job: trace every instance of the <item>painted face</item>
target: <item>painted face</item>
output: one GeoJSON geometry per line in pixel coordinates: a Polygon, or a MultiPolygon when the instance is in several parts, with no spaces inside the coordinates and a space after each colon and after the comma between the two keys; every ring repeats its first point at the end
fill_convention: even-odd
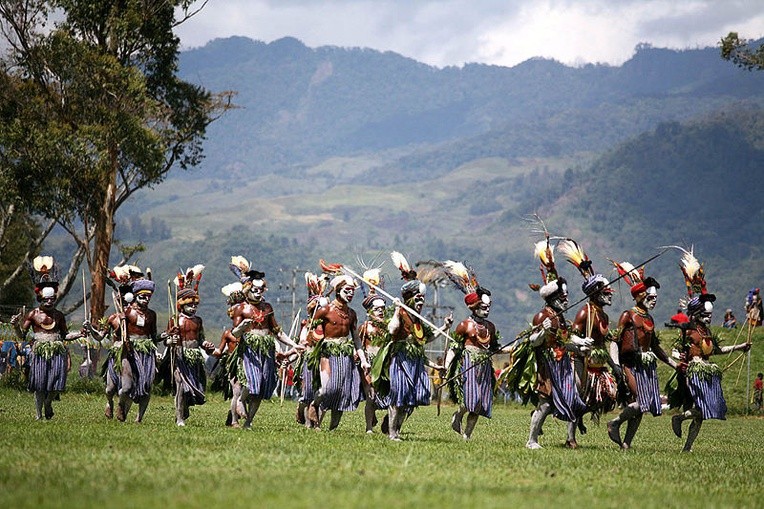
{"type": "Polygon", "coordinates": [[[595,297],[595,301],[601,306],[610,306],[612,303],[612,292],[607,288],[597,293],[595,297]]]}
{"type": "Polygon", "coordinates": [[[385,305],[383,300],[378,299],[373,302],[373,306],[369,311],[369,315],[375,319],[380,320],[384,317],[385,305]]]}
{"type": "Polygon", "coordinates": [[[649,287],[647,290],[647,294],[644,299],[643,304],[644,302],[644,307],[648,310],[653,310],[657,303],[657,290],[653,287],[649,287]]]}
{"type": "Polygon", "coordinates": [[[254,303],[258,303],[262,301],[266,288],[264,281],[260,280],[254,280],[251,285],[247,292],[247,299],[254,303]]]}
{"type": "Polygon", "coordinates": [[[412,305],[411,307],[417,312],[421,312],[425,302],[425,295],[421,293],[418,293],[411,299],[412,305]]]}
{"type": "Polygon", "coordinates": [[[712,302],[705,302],[703,311],[699,312],[699,320],[707,326],[711,324],[713,308],[712,302]]]}
{"type": "Polygon", "coordinates": [[[139,308],[143,309],[147,308],[151,298],[152,294],[149,292],[140,292],[135,297],[135,301],[139,308]]]}
{"type": "Polygon", "coordinates": [[[339,299],[347,303],[351,302],[354,296],[355,292],[355,286],[351,285],[343,285],[340,289],[337,295],[339,299]]]}
{"type": "Polygon", "coordinates": [[[198,309],[198,303],[194,302],[193,302],[182,305],[181,309],[182,313],[188,316],[194,316],[196,313],[198,309]]]}
{"type": "Polygon", "coordinates": [[[40,302],[40,308],[44,309],[45,310],[49,310],[53,309],[55,305],[56,299],[55,295],[51,297],[43,297],[40,302]]]}
{"type": "Polygon", "coordinates": [[[550,307],[556,311],[561,311],[565,309],[568,303],[568,299],[567,284],[563,283],[560,291],[556,295],[549,303],[550,307]]]}
{"type": "Polygon", "coordinates": [[[491,299],[488,295],[482,294],[481,301],[475,309],[474,312],[475,315],[480,318],[487,318],[490,312],[491,303],[491,299]]]}

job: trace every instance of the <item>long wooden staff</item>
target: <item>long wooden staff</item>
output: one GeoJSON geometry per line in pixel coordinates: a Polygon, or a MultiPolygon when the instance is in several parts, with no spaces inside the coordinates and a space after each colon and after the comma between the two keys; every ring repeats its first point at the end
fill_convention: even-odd
{"type": "MultiPolygon", "coordinates": [[[[285,397],[287,365],[289,364],[289,358],[282,360],[281,367],[282,374],[281,376],[282,384],[281,382],[280,401],[280,406],[283,406],[284,401],[285,397]]],[[[289,337],[291,340],[295,332],[295,328],[298,322],[300,314],[299,309],[292,321],[289,334],[289,337]]]]}
{"type": "MultiPolygon", "coordinates": [[[[541,330],[543,324],[538,324],[518,334],[513,341],[509,341],[494,351],[489,353],[483,361],[474,364],[469,368],[460,374],[461,375],[483,363],[490,361],[492,357],[514,343],[516,345],[520,343],[522,339],[527,339],[535,332],[541,330]]],[[[561,316],[567,311],[595,295],[607,287],[611,287],[615,283],[629,274],[624,273],[612,281],[607,285],[600,288],[590,295],[586,295],[574,303],[555,313],[555,316],[561,316]]],[[[638,269],[643,266],[659,257],[669,250],[669,248],[663,248],[660,252],[635,266],[634,269],[638,269]]],[[[443,383],[448,383],[454,379],[459,375],[455,375],[447,380],[443,383]]]]}
{"type": "Polygon", "coordinates": [[[399,300],[394,297],[378,286],[368,281],[365,281],[361,276],[351,269],[345,266],[342,266],[341,270],[347,274],[356,278],[362,281],[369,286],[392,301],[398,300],[400,303],[400,307],[406,310],[410,314],[416,317],[425,324],[432,328],[434,332],[439,334],[444,337],[446,341],[450,341],[450,336],[420,314],[399,300]]]}
{"type": "MultiPolygon", "coordinates": [[[[83,300],[83,304],[85,316],[85,321],[89,322],[89,313],[87,297],[86,285],[85,272],[83,267],[82,272],[83,300]]],[[[89,371],[92,364],[90,350],[89,335],[85,337],[85,346],[87,354],[87,359],[88,369],[89,371]]]]}
{"type": "MultiPolygon", "coordinates": [[[[175,310],[177,309],[177,289],[176,287],[175,300],[175,306],[173,309],[172,294],[172,281],[169,279],[167,283],[168,287],[168,318],[170,329],[174,328],[176,324],[175,310]]],[[[171,380],[171,385],[174,394],[176,389],[175,386],[175,345],[173,344],[169,346],[168,345],[170,358],[171,380]]]]}

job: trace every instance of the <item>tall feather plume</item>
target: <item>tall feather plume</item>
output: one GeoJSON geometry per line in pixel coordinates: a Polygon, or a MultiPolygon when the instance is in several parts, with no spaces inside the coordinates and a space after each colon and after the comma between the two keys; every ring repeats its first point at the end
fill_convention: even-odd
{"type": "Polygon", "coordinates": [[[417,277],[416,271],[411,269],[411,267],[403,254],[397,251],[392,251],[391,256],[394,265],[398,268],[401,273],[401,278],[407,281],[416,279],[417,277]]]}
{"type": "Polygon", "coordinates": [[[438,284],[446,278],[445,268],[442,262],[435,260],[428,260],[426,261],[417,262],[416,267],[417,279],[424,283],[433,285],[438,284]]]}
{"type": "Polygon", "coordinates": [[[221,288],[221,292],[228,298],[232,293],[239,292],[243,292],[243,287],[241,282],[236,282],[226,285],[221,288]]]}
{"type": "Polygon", "coordinates": [[[234,275],[239,279],[242,279],[244,273],[248,272],[250,270],[251,264],[247,259],[242,256],[237,255],[231,257],[231,263],[229,264],[229,268],[234,275]]]}
{"type": "Polygon", "coordinates": [[[689,298],[696,294],[707,294],[704,267],[694,255],[694,245],[688,250],[679,246],[666,246],[664,247],[673,248],[679,250],[682,254],[680,261],[680,268],[683,274],[689,298]]]}
{"type": "Polygon", "coordinates": [[[465,294],[473,293],[478,288],[478,281],[473,271],[460,262],[456,262],[448,259],[444,264],[448,278],[457,286],[457,288],[465,294]]]}
{"type": "Polygon", "coordinates": [[[554,280],[557,279],[557,271],[555,266],[554,253],[553,254],[554,249],[551,245],[549,238],[543,240],[536,243],[534,247],[534,256],[538,258],[540,262],[540,271],[545,284],[554,280]]]}
{"type": "Polygon", "coordinates": [[[584,278],[587,278],[594,275],[591,261],[582,248],[575,240],[568,238],[561,240],[557,245],[557,251],[561,253],[567,260],[570,263],[575,266],[584,278]]]}
{"type": "Polygon", "coordinates": [[[319,264],[321,268],[324,273],[334,275],[338,275],[342,273],[342,268],[343,268],[342,264],[338,263],[327,263],[324,259],[320,259],[319,264]]]}
{"type": "Polygon", "coordinates": [[[33,266],[36,271],[41,274],[48,274],[53,268],[54,264],[54,260],[52,256],[36,256],[33,261],[33,266]]]}
{"type": "Polygon", "coordinates": [[[326,287],[327,281],[325,277],[320,277],[313,273],[309,272],[305,272],[305,275],[304,275],[309,298],[315,296],[320,296],[324,294],[326,287]]]}
{"type": "Polygon", "coordinates": [[[634,286],[643,281],[644,277],[644,268],[635,269],[633,265],[628,262],[618,262],[609,259],[616,269],[619,275],[623,277],[624,281],[630,286],[634,286]]]}

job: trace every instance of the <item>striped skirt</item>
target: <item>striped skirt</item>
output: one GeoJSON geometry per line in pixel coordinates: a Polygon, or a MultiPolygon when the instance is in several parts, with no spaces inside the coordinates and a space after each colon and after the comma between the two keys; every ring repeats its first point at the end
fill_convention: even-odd
{"type": "Polygon", "coordinates": [[[315,399],[315,391],[313,387],[313,374],[312,370],[308,368],[307,363],[303,363],[301,375],[301,395],[299,399],[300,403],[309,404],[315,399]]]}
{"type": "Polygon", "coordinates": [[[239,380],[243,386],[246,386],[251,396],[260,399],[269,399],[273,394],[276,388],[277,382],[277,372],[275,360],[275,348],[271,348],[269,352],[255,351],[250,347],[240,344],[240,347],[244,347],[241,362],[244,374],[244,380],[239,380]]]}
{"type": "Polygon", "coordinates": [[[206,375],[203,363],[193,363],[186,360],[182,355],[178,355],[176,360],[177,364],[176,368],[179,374],[179,384],[176,390],[179,390],[184,395],[189,406],[196,405],[201,405],[205,403],[205,395],[206,375]]]}
{"type": "Polygon", "coordinates": [[[543,355],[542,358],[550,378],[552,387],[552,400],[554,408],[554,416],[559,419],[570,422],[576,420],[587,410],[576,385],[572,362],[569,356],[565,353],[559,361],[555,359],[553,355],[543,355]]]}
{"type": "MultiPolygon", "coordinates": [[[[491,361],[485,361],[475,365],[472,360],[472,355],[469,351],[465,351],[462,360],[463,404],[469,412],[491,418],[493,398],[493,390],[495,381],[493,367],[491,361]]],[[[480,356],[485,360],[485,355],[480,356]]]]}
{"type": "Polygon", "coordinates": [[[31,353],[29,359],[29,376],[28,389],[33,392],[42,392],[63,391],[66,385],[67,373],[67,353],[54,354],[49,360],[42,356],[31,353]]]}
{"type": "Polygon", "coordinates": [[[632,369],[632,373],[635,379],[637,390],[636,399],[640,406],[643,413],[649,412],[654,416],[659,416],[662,412],[662,405],[656,364],[643,364],[637,363],[632,369]]]}
{"type": "Polygon", "coordinates": [[[703,419],[714,419],[725,420],[726,416],[727,408],[721,385],[721,376],[717,374],[710,375],[694,374],[687,377],[687,383],[696,407],[702,412],[703,419]]]}
{"type": "MultiPolygon", "coordinates": [[[[383,397],[368,383],[368,387],[365,389],[373,392],[372,402],[377,410],[382,410],[387,409],[390,405],[390,395],[388,394],[383,397]]],[[[366,351],[367,361],[371,364],[376,356],[378,352],[374,352],[366,351]]],[[[360,367],[358,367],[363,384],[367,386],[367,381],[363,379],[364,375],[360,367]]]]}
{"type": "Polygon", "coordinates": [[[390,382],[390,405],[398,407],[412,407],[430,405],[431,396],[430,381],[425,366],[425,358],[410,358],[403,349],[394,355],[390,362],[389,376],[390,382]]]}
{"type": "Polygon", "coordinates": [[[321,387],[321,408],[325,410],[350,411],[356,410],[362,398],[360,373],[355,364],[354,357],[345,355],[333,355],[328,357],[330,370],[327,385],[321,387]]]}

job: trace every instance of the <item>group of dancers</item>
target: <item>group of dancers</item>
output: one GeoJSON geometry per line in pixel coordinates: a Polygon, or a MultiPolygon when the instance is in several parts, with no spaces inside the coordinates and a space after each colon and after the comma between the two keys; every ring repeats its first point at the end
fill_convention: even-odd
{"type": "Polygon", "coordinates": [[[306,319],[295,319],[288,334],[277,322],[273,308],[264,298],[267,288],[266,276],[241,255],[232,257],[230,267],[237,280],[223,288],[231,321],[217,345],[206,338],[202,320],[197,314],[202,264],[176,276],[176,297],[167,329],[158,334],[156,313],[148,306],[157,287],[149,274],[130,264],[113,268],[110,275],[114,291],[115,313],[96,324],[86,321],[80,331],[69,332],[63,314],[55,308],[58,284],[56,265],[51,257],[37,257],[32,264],[38,307],[11,320],[19,340],[26,340],[31,329],[32,349],[29,362],[29,390],[35,393],[36,419],[53,418],[52,402],[65,387],[68,353],[64,342],[89,337],[111,344],[103,369],[106,386],[106,418],[126,421],[133,402],[138,405],[136,423],[145,417],[155,379],[164,378],[175,394],[175,424],[185,427],[190,406],[204,404],[206,384],[205,356],[216,358],[212,387],[220,386],[231,402],[226,425],[250,429],[262,401],[274,395],[280,369],[292,362],[300,395],[295,420],[308,428],[337,428],[344,412],[356,410],[364,399],[366,433],[373,433],[377,425],[392,441],[400,441],[403,424],[417,406],[429,405],[432,399],[428,369],[438,369],[456,406],[450,427],[465,440],[470,440],[480,415],[490,419],[495,388],[499,383],[534,405],[526,447],[539,450],[543,424],[550,414],[567,423],[566,447],[578,448],[577,434],[586,432],[583,416],[590,413],[594,421],[620,407],[616,416],[607,422],[607,435],[621,449],[630,449],[644,413],[660,415],[663,407],[657,373],[658,359],[675,369],[675,388],[668,401],[682,410],[671,418],[671,430],[681,438],[683,420],[691,420],[683,450],[690,451],[705,419],[725,419],[726,406],[721,387],[721,369],[709,360],[710,355],[751,348],[749,343],[722,346],[709,329],[715,296],[707,291],[703,267],[691,252],[682,248],[681,267],[688,291],[685,305],[689,318],[669,356],[660,345],[652,315],[660,286],[641,266],[612,261],[620,276],[629,286],[635,305],[621,314],[614,329],[604,308],[612,304],[613,285],[606,277],[594,271],[591,260],[574,239],[551,239],[547,233],[533,251],[541,263],[542,284],[533,286],[545,304],[514,342],[501,345],[499,332],[489,319],[492,292],[479,284],[475,272],[463,263],[446,260],[435,268],[463,292],[469,315],[452,330],[453,318],[449,315],[439,327],[421,316],[428,286],[400,252],[390,256],[403,281],[398,298],[385,291],[380,267],[367,268],[361,275],[344,265],[320,262],[320,274],[306,273],[306,319]],[[586,301],[568,322],[568,285],[555,266],[555,250],[576,267],[583,279],[582,288],[586,301]],[[425,344],[438,337],[446,338],[443,364],[433,363],[425,354],[425,344]],[[498,353],[511,353],[511,364],[496,377],[491,358],[498,353]],[[362,285],[365,319],[361,324],[350,305],[362,285]],[[163,355],[157,355],[157,343],[167,345],[163,355]]]}

